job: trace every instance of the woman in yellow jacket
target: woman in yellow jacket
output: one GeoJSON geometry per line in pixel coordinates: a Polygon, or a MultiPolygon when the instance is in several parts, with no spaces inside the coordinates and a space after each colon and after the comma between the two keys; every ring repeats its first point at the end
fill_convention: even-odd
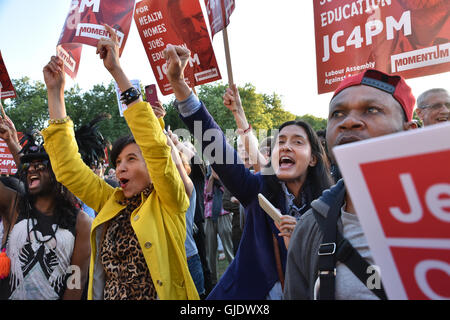
{"type": "Polygon", "coordinates": [[[171,156],[171,151],[160,125],[149,104],[143,101],[123,72],[119,62],[117,38],[112,28],[106,26],[111,35],[111,39],[99,39],[97,50],[105,66],[114,78],[123,94],[123,100],[129,107],[123,114],[134,137],[122,140],[112,148],[111,162],[116,165],[116,174],[121,187],[114,189],[89,169],[81,160],[74,137],[73,124],[66,114],[64,99],[65,77],[61,58],[53,57],[43,70],[45,82],[47,86],[50,118],[50,126],[43,131],[44,146],[50,157],[51,163],[57,179],[85,203],[99,213],[92,224],[91,235],[91,251],[88,299],[199,299],[198,294],[188,270],[184,245],[186,235],[185,216],[189,203],[183,183],[171,156]]]}

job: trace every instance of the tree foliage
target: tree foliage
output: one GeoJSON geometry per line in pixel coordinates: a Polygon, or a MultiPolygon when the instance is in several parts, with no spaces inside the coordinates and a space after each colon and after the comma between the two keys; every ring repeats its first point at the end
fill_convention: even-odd
{"type": "Polygon", "coordinates": [[[312,126],[312,127],[315,131],[323,129],[326,129],[327,125],[327,119],[316,117],[312,115],[308,114],[300,116],[296,116],[296,120],[301,120],[306,122],[312,126]]]}
{"type": "MultiPolygon", "coordinates": [[[[99,128],[100,132],[112,142],[120,136],[128,134],[129,130],[124,119],[120,117],[113,83],[111,82],[107,87],[102,84],[94,86],[90,91],[83,92],[77,85],[65,91],[65,100],[67,113],[71,118],[74,123],[75,129],[84,124],[89,122],[97,115],[104,112],[111,114],[111,119],[100,123],[99,128]]],[[[34,129],[41,130],[47,126],[47,122],[49,118],[47,94],[45,84],[39,81],[32,82],[26,77],[13,81],[17,94],[17,98],[11,100],[5,107],[6,112],[14,123],[18,131],[22,131],[34,129]]]]}
{"type": "MultiPolygon", "coordinates": [[[[92,89],[83,92],[77,85],[65,91],[65,100],[67,113],[74,122],[75,129],[91,120],[101,113],[111,113],[111,119],[102,121],[99,126],[100,132],[112,143],[119,137],[130,133],[124,118],[120,116],[113,81],[106,86],[102,84],[95,85],[92,89]]],[[[276,129],[286,121],[297,119],[305,120],[312,125],[315,130],[326,128],[326,119],[317,118],[311,115],[297,116],[283,109],[280,96],[275,93],[269,94],[258,93],[253,85],[246,84],[238,88],[248,121],[256,131],[259,137],[259,130],[264,130],[269,133],[271,129],[276,129]]],[[[32,82],[29,78],[25,77],[13,81],[17,94],[17,98],[11,100],[4,106],[7,113],[14,123],[18,131],[23,131],[29,129],[36,129],[41,130],[47,126],[47,120],[49,120],[47,94],[45,84],[40,81],[32,82]]],[[[199,97],[224,132],[228,129],[236,130],[236,125],[233,115],[223,104],[223,96],[228,85],[220,83],[208,84],[196,88],[199,97]]],[[[165,118],[166,128],[169,124],[172,130],[186,127],[179,117],[173,100],[165,106],[167,113],[165,118]]]]}
{"type": "MultiPolygon", "coordinates": [[[[276,129],[286,121],[293,120],[297,117],[289,112],[283,109],[280,97],[276,93],[270,94],[272,95],[257,93],[255,87],[249,83],[244,86],[238,88],[244,110],[248,121],[257,132],[264,130],[269,133],[271,129],[276,129]]],[[[224,132],[228,129],[236,130],[237,129],[233,114],[223,104],[223,97],[227,86],[221,83],[215,84],[208,84],[198,87],[197,91],[199,98],[204,104],[217,123],[224,132]]],[[[178,113],[172,102],[166,107],[167,114],[165,118],[166,125],[170,125],[173,128],[186,128],[179,118],[178,113]]]]}

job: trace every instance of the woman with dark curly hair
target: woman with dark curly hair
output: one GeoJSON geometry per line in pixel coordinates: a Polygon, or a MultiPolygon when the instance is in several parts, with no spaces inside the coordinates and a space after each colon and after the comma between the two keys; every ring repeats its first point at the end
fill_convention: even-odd
{"type": "MultiPolygon", "coordinates": [[[[0,275],[0,299],[38,300],[61,299],[80,299],[84,285],[87,279],[90,252],[89,235],[91,220],[84,212],[77,208],[77,203],[74,196],[56,180],[47,154],[42,146],[34,142],[32,136],[28,136],[29,140],[24,149],[20,151],[20,167],[19,171],[20,185],[24,185],[24,191],[17,188],[13,189],[0,182],[0,210],[2,227],[1,238],[2,249],[10,261],[10,268],[7,268],[7,274],[0,275]]],[[[11,127],[0,126],[0,137],[6,141],[11,150],[17,151],[20,147],[12,137],[11,127]]]]}

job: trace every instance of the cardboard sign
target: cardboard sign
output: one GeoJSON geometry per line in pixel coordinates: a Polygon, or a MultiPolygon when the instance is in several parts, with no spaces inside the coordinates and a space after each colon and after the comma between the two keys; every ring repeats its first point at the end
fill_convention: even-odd
{"type": "Polygon", "coordinates": [[[1,94],[0,99],[14,98],[16,97],[16,93],[14,88],[7,71],[6,66],[4,62],[0,50],[0,84],[1,94]]]}
{"type": "Polygon", "coordinates": [[[450,299],[450,139],[450,122],[429,127],[344,145],[333,149],[347,188],[367,239],[376,264],[380,267],[382,281],[389,299],[450,299]]]}
{"type": "Polygon", "coordinates": [[[116,30],[120,47],[119,54],[121,55],[127,39],[133,14],[135,0],[74,0],[71,4],[70,9],[58,42],[57,53],[64,61],[66,73],[73,78],[75,78],[78,70],[81,54],[82,44],[96,46],[99,38],[111,38],[103,24],[107,24],[116,30]]]}
{"type": "Polygon", "coordinates": [[[229,19],[234,10],[235,6],[235,0],[205,0],[205,4],[211,29],[212,37],[217,33],[227,27],[229,23],[229,19]]]}
{"type": "Polygon", "coordinates": [[[186,46],[191,52],[191,56],[184,72],[185,79],[187,84],[192,87],[221,79],[219,70],[201,8],[198,0],[187,1],[175,0],[162,0],[156,1],[144,0],[136,4],[134,19],[151,66],[158,84],[160,90],[163,95],[167,95],[173,92],[169,82],[166,76],[167,68],[166,61],[163,56],[163,51],[168,44],[186,46]]]}
{"type": "MultiPolygon", "coordinates": [[[[119,88],[116,82],[114,82],[114,84],[116,92],[116,96],[118,103],[119,112],[121,117],[123,117],[123,112],[127,109],[127,105],[122,103],[120,100],[120,97],[122,93],[119,88]]],[[[140,81],[135,79],[136,80],[130,80],[130,81],[134,88],[135,88],[140,92],[141,90],[140,85],[140,81]]]]}
{"type": "Polygon", "coordinates": [[[407,78],[417,77],[450,71],[450,2],[446,0],[388,0],[365,1],[343,0],[314,0],[317,76],[319,94],[334,91],[344,78],[361,72],[369,68],[374,68],[387,73],[395,73],[407,78]]]}

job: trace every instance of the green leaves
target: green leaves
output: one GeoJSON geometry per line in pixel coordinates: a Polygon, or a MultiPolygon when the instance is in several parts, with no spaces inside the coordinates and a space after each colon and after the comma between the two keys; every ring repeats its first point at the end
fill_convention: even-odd
{"type": "MultiPolygon", "coordinates": [[[[100,113],[105,112],[111,114],[112,118],[106,121],[102,121],[99,126],[100,132],[111,142],[121,136],[130,132],[124,119],[120,117],[113,83],[111,82],[107,87],[102,84],[94,86],[91,90],[84,92],[77,85],[65,91],[65,100],[67,113],[74,122],[75,129],[85,123],[88,123],[100,113]]],[[[5,110],[14,123],[18,131],[23,131],[29,129],[36,129],[41,130],[47,126],[47,122],[49,118],[48,111],[47,91],[44,83],[38,81],[32,82],[29,78],[26,77],[13,81],[18,97],[9,101],[6,105],[5,110]]]]}
{"type": "MultiPolygon", "coordinates": [[[[87,123],[103,112],[111,114],[111,119],[103,121],[99,124],[99,129],[103,136],[112,143],[119,137],[130,133],[124,118],[120,117],[113,81],[106,85],[98,84],[88,91],[83,92],[77,85],[65,91],[65,99],[67,112],[73,121],[76,129],[83,124],[87,123]]],[[[280,96],[275,93],[269,94],[258,93],[252,84],[247,83],[243,87],[239,87],[239,91],[245,113],[248,121],[256,131],[258,138],[265,137],[260,131],[270,133],[271,129],[276,129],[283,123],[290,120],[301,119],[310,123],[315,130],[326,128],[326,119],[317,118],[311,115],[297,116],[283,109],[280,96]]],[[[10,100],[5,105],[5,111],[14,123],[18,131],[23,131],[27,129],[36,129],[41,130],[47,126],[48,113],[46,85],[40,81],[32,82],[28,77],[13,80],[18,97],[10,100]]],[[[236,130],[236,125],[233,115],[223,104],[223,96],[227,87],[222,82],[197,87],[198,96],[204,103],[218,124],[225,133],[227,129],[236,130]]],[[[186,127],[179,117],[172,101],[165,106],[167,113],[164,119],[166,126],[170,125],[172,130],[186,127]]]]}

